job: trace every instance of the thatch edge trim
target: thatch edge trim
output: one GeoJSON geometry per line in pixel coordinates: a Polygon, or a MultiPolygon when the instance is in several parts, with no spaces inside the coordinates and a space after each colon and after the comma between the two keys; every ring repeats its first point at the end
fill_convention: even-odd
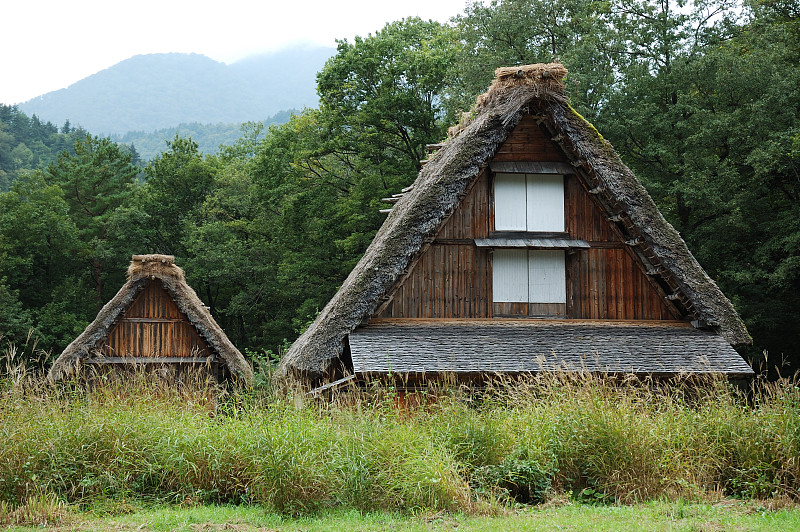
{"type": "Polygon", "coordinates": [[[622,208],[649,247],[692,303],[700,318],[711,326],[733,346],[749,345],[753,341],[732,304],[694,257],[680,234],[664,217],[648,192],[622,160],[609,142],[598,135],[592,125],[566,104],[548,105],[549,114],[561,134],[569,137],[580,158],[587,161],[607,192],[622,208]]]}

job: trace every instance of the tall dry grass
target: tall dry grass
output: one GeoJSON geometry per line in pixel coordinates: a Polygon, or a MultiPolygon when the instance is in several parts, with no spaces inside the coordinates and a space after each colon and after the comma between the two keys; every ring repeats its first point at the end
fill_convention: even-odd
{"type": "Polygon", "coordinates": [[[128,496],[174,501],[257,503],[281,512],[300,513],[340,506],[362,509],[483,511],[506,501],[537,502],[556,492],[602,501],[632,502],[657,498],[690,498],[726,495],[745,497],[798,497],[800,442],[800,389],[790,381],[764,385],[748,396],[718,379],[659,384],[631,380],[615,381],[595,376],[546,375],[515,382],[497,381],[479,396],[456,388],[433,390],[401,404],[390,388],[352,389],[310,401],[297,390],[218,390],[213,394],[197,383],[167,384],[141,376],[95,384],[91,391],[76,383],[53,387],[37,376],[13,374],[0,387],[0,500],[9,508],[21,507],[34,496],[49,494],[69,503],[128,496]]]}

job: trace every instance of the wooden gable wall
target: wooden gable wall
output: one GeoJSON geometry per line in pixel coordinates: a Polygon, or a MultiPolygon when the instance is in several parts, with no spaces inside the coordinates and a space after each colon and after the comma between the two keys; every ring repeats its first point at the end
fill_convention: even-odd
{"type": "MultiPolygon", "coordinates": [[[[433,241],[423,249],[404,278],[399,281],[389,299],[375,314],[375,318],[493,318],[491,251],[485,248],[477,248],[473,239],[491,237],[494,228],[492,176],[488,169],[479,174],[460,204],[442,226],[433,241]]],[[[567,294],[566,317],[576,319],[659,320],[680,319],[680,315],[653,283],[600,207],[575,173],[565,176],[565,230],[569,238],[584,240],[590,244],[590,249],[568,252],[566,260],[567,294]]],[[[563,153],[549,138],[532,117],[525,116],[493,158],[494,162],[568,162],[563,153]]]]}
{"type": "Polygon", "coordinates": [[[135,357],[206,357],[210,355],[210,350],[185,315],[180,310],[159,281],[150,281],[139,294],[120,320],[112,329],[102,351],[105,356],[116,357],[128,356],[135,357]]]}
{"type": "Polygon", "coordinates": [[[489,233],[489,172],[482,172],[472,185],[464,199],[440,229],[435,239],[420,255],[411,268],[409,273],[396,287],[388,303],[377,313],[375,317],[401,318],[491,318],[491,264],[489,250],[475,247],[473,238],[486,238],[489,233]]]}

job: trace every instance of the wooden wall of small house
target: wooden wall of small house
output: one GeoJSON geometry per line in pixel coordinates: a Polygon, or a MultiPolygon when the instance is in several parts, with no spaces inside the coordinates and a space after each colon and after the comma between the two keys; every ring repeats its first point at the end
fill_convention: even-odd
{"type": "Polygon", "coordinates": [[[103,353],[107,356],[167,357],[188,357],[209,356],[209,351],[206,344],[163,287],[159,281],[151,281],[140,293],[121,319],[112,329],[106,343],[103,347],[103,353]]]}
{"type": "MultiPolygon", "coordinates": [[[[441,227],[436,237],[412,265],[408,275],[397,284],[389,300],[376,314],[376,318],[487,318],[493,315],[491,252],[485,248],[477,248],[472,239],[489,237],[494,228],[491,173],[485,171],[480,174],[459,205],[441,227]]],[[[592,249],[569,252],[566,257],[567,291],[566,316],[577,319],[625,319],[648,320],[677,319],[678,315],[657,290],[603,211],[575,174],[565,175],[565,228],[570,238],[586,240],[592,249]]],[[[494,157],[494,161],[568,162],[563,153],[532,117],[523,118],[494,157]]],[[[509,308],[518,308],[520,317],[528,315],[527,304],[505,304],[509,308]]]]}

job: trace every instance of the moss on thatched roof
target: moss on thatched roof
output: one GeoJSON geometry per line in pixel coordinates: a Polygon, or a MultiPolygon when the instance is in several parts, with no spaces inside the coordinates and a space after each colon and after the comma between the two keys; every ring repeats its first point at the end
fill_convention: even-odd
{"type": "Polygon", "coordinates": [[[120,320],[142,290],[152,281],[158,281],[215,355],[225,364],[233,376],[245,382],[252,381],[253,371],[238,349],[233,345],[194,291],[186,282],[183,270],[175,264],[173,256],[152,254],[153,255],[134,255],[128,270],[128,280],[113,298],[102,308],[93,322],[62,352],[53,365],[49,373],[49,378],[54,381],[60,380],[73,374],[78,370],[83,359],[95,356],[114,327],[120,320]]]}
{"type": "Polygon", "coordinates": [[[470,184],[489,164],[493,156],[526,113],[532,114],[546,126],[582,178],[600,190],[603,204],[619,211],[608,214],[623,215],[642,241],[642,247],[662,269],[665,280],[680,293],[674,294],[691,309],[693,319],[711,326],[732,345],[750,344],[750,337],[732,305],[693,257],[678,233],[663,217],[647,192],[596,129],[568,105],[562,81],[568,71],[560,64],[554,63],[497,69],[495,80],[486,93],[478,97],[474,111],[465,116],[460,124],[449,132],[450,138],[431,158],[420,172],[413,187],[394,206],[366,252],[335,295],[311,325],[289,349],[279,366],[278,375],[293,373],[312,379],[323,377],[342,355],[346,336],[376,311],[383,297],[387,296],[421,249],[458,205],[470,184]]]}

